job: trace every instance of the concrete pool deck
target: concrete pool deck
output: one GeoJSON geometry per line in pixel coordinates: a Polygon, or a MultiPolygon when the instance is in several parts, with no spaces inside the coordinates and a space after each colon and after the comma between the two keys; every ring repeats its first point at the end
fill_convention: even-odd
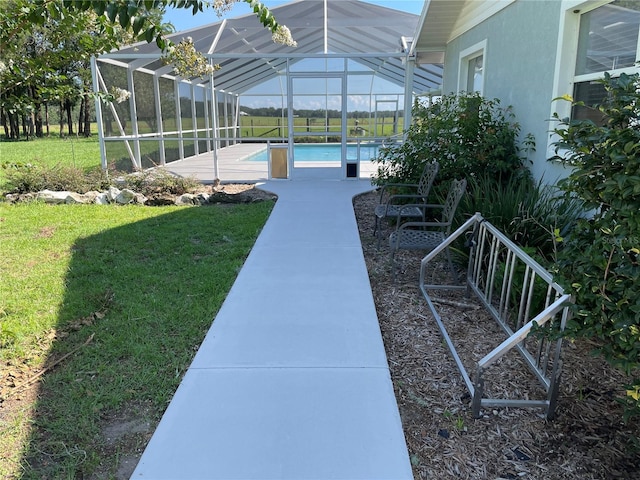
{"type": "Polygon", "coordinates": [[[308,180],[266,182],[261,188],[277,194],[279,199],[153,436],[131,478],[138,479],[278,479],[411,480],[413,476],[387,362],[351,199],[372,188],[369,180],[333,180],[322,177],[323,169],[311,169],[308,180]]]}
{"type": "MultiPolygon", "coordinates": [[[[218,150],[218,175],[221,182],[228,183],[264,182],[268,180],[268,162],[264,162],[245,160],[266,148],[266,144],[246,143],[229,146],[218,150]]],[[[191,176],[203,183],[212,184],[215,180],[213,151],[202,154],[166,164],[165,169],[170,172],[180,176],[191,176]]],[[[317,178],[317,173],[308,171],[320,168],[325,171],[321,176],[334,179],[340,179],[342,175],[342,170],[339,162],[320,162],[306,161],[304,162],[296,162],[290,176],[291,179],[312,177],[317,178]]],[[[369,179],[376,171],[376,166],[370,161],[362,160],[359,165],[359,179],[369,179]]]]}

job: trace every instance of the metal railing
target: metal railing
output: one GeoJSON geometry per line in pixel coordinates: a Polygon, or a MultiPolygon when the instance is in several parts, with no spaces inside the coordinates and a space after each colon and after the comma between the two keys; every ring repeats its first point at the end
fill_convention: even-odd
{"type": "MultiPolygon", "coordinates": [[[[553,280],[553,276],[477,212],[439,246],[422,259],[421,263],[420,288],[441,333],[462,375],[472,399],[473,415],[478,418],[482,407],[537,407],[543,409],[547,418],[552,418],[556,407],[561,369],[561,355],[562,339],[559,333],[564,330],[569,314],[569,308],[572,298],[553,280]],[[472,291],[496,322],[507,338],[475,364],[475,373],[473,381],[462,362],[442,318],[439,314],[430,293],[437,290],[464,290],[468,297],[472,291]],[[486,374],[490,368],[515,368],[513,362],[498,362],[511,351],[519,352],[522,360],[545,392],[544,398],[532,398],[532,392],[527,391],[519,393],[523,398],[489,398],[485,396],[486,374]],[[428,284],[429,269],[435,267],[434,259],[462,236],[468,237],[470,251],[465,284],[428,284]]],[[[517,396],[518,392],[510,392],[509,397],[517,396]]]]}

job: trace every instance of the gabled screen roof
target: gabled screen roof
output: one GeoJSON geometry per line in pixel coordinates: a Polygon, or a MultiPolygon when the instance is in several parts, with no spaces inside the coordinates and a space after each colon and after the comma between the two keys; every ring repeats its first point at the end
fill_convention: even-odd
{"type": "MultiPolygon", "coordinates": [[[[410,40],[414,36],[419,20],[419,16],[355,0],[300,0],[271,9],[278,22],[289,27],[298,47],[289,47],[274,43],[268,30],[264,28],[253,14],[228,19],[171,35],[170,39],[177,43],[183,38],[191,37],[197,50],[212,58],[221,68],[213,77],[217,88],[236,93],[241,93],[278,74],[285,69],[287,61],[294,63],[304,58],[332,56],[349,58],[370,68],[378,75],[398,85],[404,85],[405,70],[403,48],[403,37],[410,40]]],[[[103,56],[129,63],[135,62],[135,68],[160,69],[167,74],[171,74],[171,67],[162,65],[157,59],[150,58],[149,54],[159,55],[159,51],[155,44],[140,43],[103,56]]],[[[415,69],[413,86],[414,92],[419,93],[438,88],[442,80],[442,65],[421,65],[415,69]]]]}

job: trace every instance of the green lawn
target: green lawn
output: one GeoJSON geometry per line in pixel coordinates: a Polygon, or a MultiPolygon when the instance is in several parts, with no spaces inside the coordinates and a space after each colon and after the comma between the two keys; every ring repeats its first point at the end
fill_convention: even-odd
{"type": "Polygon", "coordinates": [[[106,420],[134,410],[153,425],[161,416],[217,312],[271,210],[272,202],[232,206],[172,207],[18,204],[0,203],[0,363],[3,371],[0,395],[6,399],[0,419],[0,478],[89,478],[94,473],[113,477],[122,451],[107,442],[101,430],[106,420]],[[51,368],[34,382],[38,397],[29,402],[15,387],[47,366],[51,368]]]}
{"type": "Polygon", "coordinates": [[[0,165],[7,164],[42,163],[48,165],[55,165],[59,164],[74,165],[82,168],[100,166],[100,151],[97,136],[87,138],[74,136],[65,138],[54,137],[30,140],[8,141],[0,141],[0,165]]]}

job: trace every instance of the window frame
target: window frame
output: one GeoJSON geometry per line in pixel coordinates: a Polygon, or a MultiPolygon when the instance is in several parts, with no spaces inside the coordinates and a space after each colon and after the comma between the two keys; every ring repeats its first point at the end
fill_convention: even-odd
{"type": "MultiPolygon", "coordinates": [[[[578,47],[581,19],[583,15],[613,2],[613,0],[562,0],[557,52],[556,58],[552,101],[550,119],[556,114],[561,118],[570,118],[572,113],[572,107],[570,102],[559,99],[574,95],[576,84],[601,79],[606,71],[615,77],[623,73],[632,74],[640,71],[637,65],[618,69],[575,75],[578,56],[578,47]]],[[[550,134],[547,148],[548,158],[555,155],[554,144],[558,139],[557,135],[550,134]]],[[[640,33],[636,53],[636,61],[640,61],[640,33]]],[[[558,125],[552,125],[553,129],[558,125]]]]}
{"type": "Polygon", "coordinates": [[[460,52],[459,59],[459,73],[457,90],[460,92],[465,91],[471,93],[469,82],[469,66],[471,61],[477,59],[478,57],[482,57],[482,85],[480,90],[472,90],[482,95],[484,94],[486,78],[487,48],[487,41],[486,39],[460,52]]]}

